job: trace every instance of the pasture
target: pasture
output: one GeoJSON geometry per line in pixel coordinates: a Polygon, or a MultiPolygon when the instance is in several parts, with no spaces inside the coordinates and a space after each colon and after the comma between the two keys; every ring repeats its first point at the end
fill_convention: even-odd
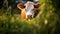
{"type": "MultiPolygon", "coordinates": [[[[14,10],[11,9],[7,10],[2,7],[0,10],[0,34],[59,34],[60,32],[60,20],[59,15],[60,15],[58,10],[58,13],[54,12],[57,10],[55,6],[54,8],[54,5],[50,3],[51,4],[47,3],[48,2],[44,0],[40,0],[43,4],[39,7],[40,11],[37,17],[30,20],[31,21],[23,20],[22,20],[20,15],[21,11],[17,8],[13,9],[14,10]]],[[[48,0],[50,1],[52,0],[48,0]]]]}

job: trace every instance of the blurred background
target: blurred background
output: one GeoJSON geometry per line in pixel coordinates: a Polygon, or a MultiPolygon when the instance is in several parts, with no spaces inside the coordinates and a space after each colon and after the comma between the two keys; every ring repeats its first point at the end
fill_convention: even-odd
{"type": "Polygon", "coordinates": [[[0,0],[0,34],[60,34],[60,0],[0,0]],[[37,17],[32,19],[33,20],[29,21],[21,20],[20,16],[21,10],[20,11],[17,7],[17,4],[20,3],[24,4],[28,1],[37,2],[41,2],[42,3],[40,7],[39,6],[40,11],[37,17]]]}

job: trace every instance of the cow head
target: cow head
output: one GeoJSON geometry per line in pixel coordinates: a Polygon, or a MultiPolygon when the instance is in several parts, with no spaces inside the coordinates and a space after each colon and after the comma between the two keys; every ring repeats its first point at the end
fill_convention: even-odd
{"type": "Polygon", "coordinates": [[[21,13],[21,17],[24,19],[29,19],[34,18],[35,15],[40,5],[40,3],[38,2],[36,3],[29,1],[25,4],[18,4],[17,6],[22,12],[21,13]]]}

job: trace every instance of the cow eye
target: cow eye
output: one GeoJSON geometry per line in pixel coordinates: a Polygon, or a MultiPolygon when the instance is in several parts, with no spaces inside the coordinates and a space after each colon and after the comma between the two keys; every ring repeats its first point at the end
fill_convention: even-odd
{"type": "Polygon", "coordinates": [[[24,8],[26,7],[25,5],[24,8]]]}

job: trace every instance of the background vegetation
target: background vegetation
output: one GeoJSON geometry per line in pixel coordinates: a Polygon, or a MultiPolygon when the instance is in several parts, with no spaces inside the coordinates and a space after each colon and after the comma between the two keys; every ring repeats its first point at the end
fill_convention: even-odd
{"type": "MultiPolygon", "coordinates": [[[[39,7],[40,11],[39,15],[35,18],[30,21],[22,20],[21,21],[20,14],[20,10],[17,9],[19,8],[14,8],[13,10],[11,9],[7,10],[2,7],[0,10],[0,34],[60,34],[60,7],[59,9],[60,3],[59,4],[60,0],[39,0],[39,2],[42,2],[42,5],[39,7]]],[[[7,4],[8,4],[8,3],[7,2],[7,4]]]]}

